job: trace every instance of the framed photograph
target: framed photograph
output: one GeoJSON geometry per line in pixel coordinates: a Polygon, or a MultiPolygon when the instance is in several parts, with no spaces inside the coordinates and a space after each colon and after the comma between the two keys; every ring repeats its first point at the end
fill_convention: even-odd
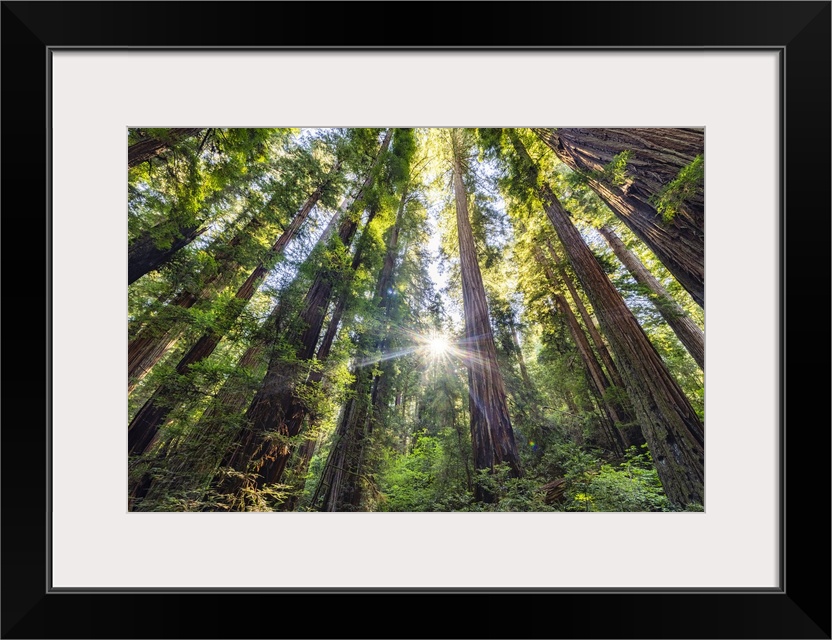
{"type": "MultiPolygon", "coordinates": [[[[830,637],[828,419],[797,414],[827,396],[805,363],[805,316],[794,312],[806,274],[828,274],[830,191],[830,2],[669,3],[329,3],[74,3],[3,2],[3,32],[6,333],[7,339],[3,449],[2,637],[252,637],[266,635],[345,637],[468,635],[488,637],[830,637]],[[662,128],[704,131],[706,322],[704,510],[622,513],[600,509],[543,511],[462,514],[458,502],[444,512],[348,513],[217,513],[222,509],[136,509],[128,490],[124,332],[128,221],[127,145],[188,129],[201,153],[214,129],[262,131],[273,127],[381,131],[414,128],[542,130],[573,127],[662,128]],[[407,632],[357,620],[357,606],[392,608],[407,632]],[[277,606],[301,614],[327,608],[305,631],[280,626],[269,613],[277,606]],[[437,632],[436,621],[470,604],[490,608],[461,627],[437,632]],[[414,13],[405,29],[391,17],[399,10],[414,13]],[[512,607],[496,622],[491,608],[498,603],[512,607]]],[[[451,349],[444,335],[425,337],[420,348],[437,361],[451,349]]],[[[810,352],[828,354],[828,343],[818,330],[810,352]]]]}

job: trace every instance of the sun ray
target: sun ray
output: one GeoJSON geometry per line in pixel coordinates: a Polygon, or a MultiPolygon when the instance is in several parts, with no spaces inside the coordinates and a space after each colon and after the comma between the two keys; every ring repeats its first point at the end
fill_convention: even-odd
{"type": "Polygon", "coordinates": [[[416,346],[411,346],[409,347],[383,353],[376,356],[365,358],[358,362],[357,366],[362,367],[397,358],[413,353],[420,347],[416,346]]]}

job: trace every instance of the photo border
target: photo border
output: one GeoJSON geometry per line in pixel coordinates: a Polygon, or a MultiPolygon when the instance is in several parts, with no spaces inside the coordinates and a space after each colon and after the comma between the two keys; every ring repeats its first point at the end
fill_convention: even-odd
{"type": "MultiPolygon", "coordinates": [[[[829,637],[829,579],[820,588],[813,578],[829,569],[828,548],[818,549],[798,534],[811,526],[814,540],[829,541],[829,518],[812,518],[817,509],[829,507],[829,430],[817,427],[817,412],[801,421],[796,408],[817,406],[817,398],[828,398],[828,380],[809,375],[796,355],[788,360],[785,347],[790,335],[799,349],[807,329],[786,324],[786,290],[809,272],[828,286],[829,244],[807,251],[797,223],[811,220],[814,235],[829,239],[830,2],[661,3],[543,3],[524,5],[550,14],[558,20],[529,20],[528,13],[502,3],[479,3],[463,36],[447,16],[448,3],[419,5],[435,27],[423,42],[405,47],[414,50],[429,48],[479,50],[502,48],[659,50],[694,47],[704,50],[758,48],[780,50],[784,89],[781,98],[781,211],[781,379],[781,590],[775,590],[624,590],[558,590],[313,589],[315,595],[421,593],[434,608],[412,624],[414,601],[385,597],[384,606],[408,619],[408,635],[436,636],[435,621],[461,604],[438,596],[453,592],[476,593],[480,602],[503,593],[523,596],[521,612],[534,613],[535,621],[495,623],[493,612],[467,624],[470,632],[511,637],[539,635],[538,622],[545,637],[829,637]],[[796,425],[812,425],[810,454],[803,447],[803,439],[786,449],[786,409],[796,425]],[[786,509],[786,504],[799,505],[809,486],[813,509],[786,509]],[[593,24],[593,28],[567,33],[555,23],[593,24]],[[591,18],[603,9],[609,21],[599,24],[591,18]],[[788,407],[785,402],[787,370],[790,384],[788,407]],[[793,175],[792,188],[786,191],[786,175],[793,175]],[[589,605],[606,615],[590,615],[589,605]],[[786,209],[795,217],[787,224],[786,209]]],[[[234,637],[275,634],[276,624],[255,615],[257,604],[245,601],[252,619],[185,616],[179,626],[162,628],[158,621],[183,610],[225,611],[240,591],[123,593],[115,597],[116,589],[62,595],[48,589],[46,559],[49,515],[40,496],[48,497],[49,459],[44,459],[44,474],[31,462],[48,449],[46,430],[36,428],[37,419],[20,421],[14,406],[45,407],[47,426],[52,420],[39,381],[43,380],[49,398],[49,350],[37,351],[50,342],[50,309],[37,282],[49,282],[50,230],[48,73],[51,52],[63,48],[181,47],[206,50],[215,47],[297,49],[331,48],[386,50],[387,12],[372,4],[379,15],[367,17],[356,2],[327,5],[328,20],[316,20],[314,33],[276,35],[250,14],[243,22],[249,33],[217,32],[212,19],[226,11],[241,15],[241,4],[255,13],[275,10],[295,25],[309,19],[309,3],[210,3],[212,10],[201,16],[194,3],[76,3],[4,2],[2,8],[3,85],[7,98],[4,110],[3,180],[6,190],[4,285],[5,300],[26,313],[6,313],[6,336],[30,335],[32,354],[5,367],[5,428],[2,433],[3,593],[2,637],[234,637]],[[46,239],[44,269],[26,267],[26,278],[19,278],[11,244],[33,236],[46,239]],[[9,193],[23,188],[30,199],[42,192],[48,215],[10,216],[9,193]],[[143,30],[135,22],[136,8],[161,11],[166,14],[153,29],[143,30]],[[44,303],[42,332],[33,318],[44,303]]],[[[332,619],[328,634],[316,619],[311,632],[318,636],[349,637],[351,625],[337,626],[339,615],[354,615],[355,599],[330,597],[311,606],[326,606],[332,619]]],[[[262,606],[310,604],[298,590],[258,595],[262,606]]],[[[373,630],[360,626],[359,636],[373,637],[373,630]]],[[[812,358],[824,350],[812,342],[812,358]]],[[[246,590],[247,598],[265,590],[246,590]]]]}

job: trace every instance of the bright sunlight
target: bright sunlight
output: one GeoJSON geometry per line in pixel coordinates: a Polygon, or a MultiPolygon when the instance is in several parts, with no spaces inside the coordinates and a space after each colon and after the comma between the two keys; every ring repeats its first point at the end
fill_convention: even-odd
{"type": "Polygon", "coordinates": [[[447,338],[442,335],[434,335],[429,340],[427,344],[427,348],[431,356],[435,357],[439,357],[445,354],[449,348],[449,344],[447,338]]]}

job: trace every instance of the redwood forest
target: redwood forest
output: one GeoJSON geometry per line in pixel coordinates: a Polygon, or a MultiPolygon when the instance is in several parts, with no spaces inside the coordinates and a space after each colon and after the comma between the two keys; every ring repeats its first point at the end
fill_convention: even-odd
{"type": "Polygon", "coordinates": [[[134,128],[128,130],[127,506],[133,512],[665,512],[704,511],[704,129],[700,128],[134,128]]]}

